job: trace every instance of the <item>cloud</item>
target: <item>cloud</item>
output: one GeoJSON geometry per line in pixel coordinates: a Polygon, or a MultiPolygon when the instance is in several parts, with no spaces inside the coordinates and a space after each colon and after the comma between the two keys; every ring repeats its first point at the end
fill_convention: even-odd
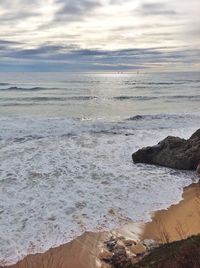
{"type": "Polygon", "coordinates": [[[157,66],[169,66],[176,63],[184,67],[186,63],[196,66],[199,59],[199,47],[200,43],[199,26],[199,0],[182,1],[176,0],[72,0],[5,0],[0,2],[0,29],[1,33],[0,48],[0,68],[19,70],[31,70],[35,69],[42,70],[90,70],[121,70],[133,70],[137,68],[145,69],[157,66]]]}
{"type": "Polygon", "coordinates": [[[1,48],[3,46],[10,46],[19,44],[20,43],[6,40],[1,40],[0,38],[0,44],[1,48]]]}
{"type": "Polygon", "coordinates": [[[67,1],[61,0],[56,0],[56,3],[59,7],[58,11],[56,12],[54,22],[56,21],[60,21],[64,20],[71,21],[83,18],[85,16],[86,16],[92,11],[101,6],[101,2],[97,0],[78,0],[74,1],[66,0],[67,1]]]}
{"type": "Polygon", "coordinates": [[[5,16],[0,17],[0,23],[3,24],[8,24],[13,23],[13,24],[17,22],[15,21],[21,21],[28,18],[39,16],[40,14],[36,12],[26,11],[22,11],[18,13],[8,12],[3,15],[5,16]]]}
{"type": "Polygon", "coordinates": [[[69,1],[57,0],[57,4],[61,4],[61,8],[59,9],[58,14],[85,14],[85,12],[88,12],[92,10],[97,7],[101,6],[100,2],[99,1],[89,0],[83,0],[69,1]]]}
{"type": "MultiPolygon", "coordinates": [[[[92,71],[103,71],[101,70],[110,71],[129,71],[137,69],[145,69],[155,64],[164,65],[170,63],[187,64],[191,62],[198,62],[196,55],[200,53],[200,50],[188,50],[183,47],[181,50],[175,50],[175,48],[161,47],[156,48],[132,49],[125,49],[109,51],[109,50],[82,49],[74,45],[49,45],[45,44],[34,49],[21,49],[12,47],[13,44],[5,41],[7,48],[0,52],[1,61],[0,70],[9,68],[7,66],[14,70],[18,69],[19,70],[33,71],[37,69],[37,71],[92,71]]],[[[5,43],[0,41],[0,45],[5,43]]]]}
{"type": "Polygon", "coordinates": [[[168,8],[168,6],[164,3],[143,3],[137,11],[140,15],[146,16],[165,15],[172,16],[177,14],[175,10],[168,8]]]}

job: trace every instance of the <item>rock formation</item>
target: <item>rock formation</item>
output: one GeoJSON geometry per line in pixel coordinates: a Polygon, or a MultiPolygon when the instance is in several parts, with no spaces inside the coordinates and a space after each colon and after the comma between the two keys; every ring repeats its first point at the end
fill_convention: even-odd
{"type": "Polygon", "coordinates": [[[199,163],[196,170],[198,176],[200,177],[200,161],[199,163]]]}
{"type": "Polygon", "coordinates": [[[200,162],[200,129],[198,129],[188,140],[182,139],[178,137],[169,136],[160,142],[156,145],[151,147],[146,147],[141,149],[134,153],[133,152],[132,158],[135,163],[143,163],[159,165],[177,169],[189,170],[193,170],[197,169],[197,165],[199,167],[197,171],[200,172],[200,168],[198,165],[200,162]]]}

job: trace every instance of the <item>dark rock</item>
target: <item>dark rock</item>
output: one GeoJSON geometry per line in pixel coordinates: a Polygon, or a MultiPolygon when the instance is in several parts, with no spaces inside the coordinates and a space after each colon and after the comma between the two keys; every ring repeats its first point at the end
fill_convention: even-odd
{"type": "Polygon", "coordinates": [[[156,145],[151,147],[146,147],[139,150],[132,155],[132,158],[135,163],[143,163],[159,165],[168,167],[173,168],[187,170],[195,170],[200,162],[200,129],[198,129],[188,140],[182,139],[178,137],[169,136],[160,142],[156,145]]]}
{"type": "Polygon", "coordinates": [[[199,163],[196,170],[198,176],[200,177],[200,163],[199,163]]]}
{"type": "Polygon", "coordinates": [[[200,139],[200,129],[199,129],[189,138],[192,139],[200,139]]]}
{"type": "Polygon", "coordinates": [[[112,256],[111,261],[112,267],[117,268],[127,268],[132,267],[132,263],[130,259],[127,255],[126,251],[124,247],[118,246],[119,247],[115,247],[114,251],[114,255],[112,256]]]}
{"type": "Polygon", "coordinates": [[[115,238],[111,237],[110,240],[106,241],[105,243],[109,251],[112,252],[113,251],[115,246],[116,246],[117,242],[117,240],[115,238]]]}
{"type": "Polygon", "coordinates": [[[142,115],[138,115],[131,117],[127,120],[134,121],[140,120],[144,118],[142,115]]]}

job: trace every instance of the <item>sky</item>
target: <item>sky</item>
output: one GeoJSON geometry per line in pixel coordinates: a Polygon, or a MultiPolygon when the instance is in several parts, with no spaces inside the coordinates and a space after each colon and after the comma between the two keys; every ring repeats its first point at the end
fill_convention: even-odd
{"type": "Polygon", "coordinates": [[[37,71],[102,72],[167,71],[200,71],[200,0],[194,0],[0,0],[0,71],[37,71]]]}

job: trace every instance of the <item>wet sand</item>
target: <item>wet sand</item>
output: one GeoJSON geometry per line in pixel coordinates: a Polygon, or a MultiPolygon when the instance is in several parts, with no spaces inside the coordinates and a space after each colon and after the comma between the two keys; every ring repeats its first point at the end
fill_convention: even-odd
{"type": "Polygon", "coordinates": [[[161,243],[165,243],[174,241],[184,239],[192,235],[200,234],[200,181],[199,183],[195,183],[185,188],[182,197],[184,199],[177,204],[172,206],[168,209],[159,211],[155,213],[152,219],[152,222],[147,223],[145,226],[144,232],[141,239],[153,239],[161,243]]]}
{"type": "MultiPolygon", "coordinates": [[[[200,183],[196,183],[185,188],[183,194],[183,200],[176,204],[165,210],[161,210],[155,213],[152,218],[152,221],[145,224],[136,224],[132,223],[123,227],[123,228],[109,232],[95,233],[86,233],[80,237],[69,243],[53,249],[51,249],[45,253],[32,255],[27,256],[25,259],[14,265],[6,267],[13,268],[99,268],[97,267],[106,268],[110,266],[102,261],[99,261],[103,258],[110,257],[110,252],[106,250],[105,241],[109,240],[111,236],[118,237],[122,237],[120,242],[126,244],[127,241],[133,241],[139,245],[141,245],[140,241],[147,239],[153,239],[160,243],[164,243],[182,239],[200,233],[200,183]]],[[[138,246],[134,248],[138,251],[138,246]]]]}
{"type": "Polygon", "coordinates": [[[8,266],[11,268],[85,268],[89,268],[100,267],[100,262],[97,257],[100,251],[100,246],[108,237],[108,233],[86,233],[69,243],[63,245],[56,248],[51,249],[44,253],[32,255],[27,256],[25,259],[14,265],[8,266]]]}

